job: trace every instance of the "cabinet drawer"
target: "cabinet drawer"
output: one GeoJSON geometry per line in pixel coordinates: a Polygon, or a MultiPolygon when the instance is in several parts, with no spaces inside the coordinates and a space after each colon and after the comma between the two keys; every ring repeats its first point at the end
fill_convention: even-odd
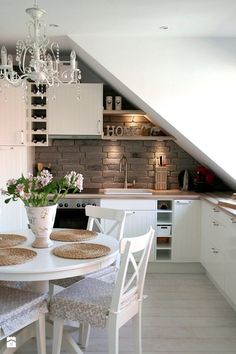
{"type": "Polygon", "coordinates": [[[170,225],[158,225],[157,228],[157,235],[164,236],[170,236],[171,234],[171,230],[172,226],[170,225]]]}
{"type": "Polygon", "coordinates": [[[156,210],[156,201],[154,200],[147,200],[121,199],[117,200],[107,199],[101,199],[101,206],[104,207],[109,207],[117,209],[128,210],[156,210]]]}

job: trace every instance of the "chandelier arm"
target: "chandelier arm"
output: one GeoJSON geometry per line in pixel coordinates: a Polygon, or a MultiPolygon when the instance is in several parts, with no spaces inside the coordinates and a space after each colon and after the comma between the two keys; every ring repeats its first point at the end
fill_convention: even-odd
{"type": "Polygon", "coordinates": [[[27,36],[26,40],[18,40],[16,46],[16,60],[19,70],[22,74],[18,74],[13,68],[12,62],[9,58],[12,56],[7,56],[7,49],[3,46],[1,50],[0,78],[6,78],[7,82],[17,86],[21,83],[25,86],[26,80],[31,80],[38,86],[41,84],[45,84],[49,86],[58,86],[66,81],[67,84],[80,84],[81,72],[76,66],[76,54],[74,50],[71,51],[70,58],[70,67],[61,74],[59,74],[59,65],[60,61],[59,54],[59,43],[54,42],[50,45],[49,39],[46,36],[45,27],[45,23],[42,19],[42,17],[46,12],[38,7],[38,0],[34,0],[34,6],[26,9],[26,13],[32,18],[27,23],[28,36],[27,36]]]}

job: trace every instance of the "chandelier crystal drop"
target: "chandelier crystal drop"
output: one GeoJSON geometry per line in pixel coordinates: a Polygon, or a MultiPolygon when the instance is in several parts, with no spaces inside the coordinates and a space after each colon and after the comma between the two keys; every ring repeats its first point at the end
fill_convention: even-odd
{"type": "Polygon", "coordinates": [[[59,44],[54,42],[50,44],[49,40],[46,36],[45,29],[45,24],[41,17],[45,14],[44,10],[39,8],[36,0],[35,0],[32,8],[27,8],[26,12],[31,18],[27,25],[28,29],[28,35],[25,41],[19,39],[16,44],[16,64],[19,68],[19,72],[14,70],[13,65],[13,57],[11,54],[7,54],[7,50],[5,46],[1,47],[0,79],[7,79],[7,82],[15,86],[25,85],[29,81],[34,81],[39,91],[39,85],[43,85],[51,86],[58,85],[62,83],[73,84],[79,84],[81,79],[81,71],[77,67],[76,54],[74,50],[71,51],[70,56],[70,64],[65,71],[61,72],[60,68],[62,64],[59,57],[59,44]]]}

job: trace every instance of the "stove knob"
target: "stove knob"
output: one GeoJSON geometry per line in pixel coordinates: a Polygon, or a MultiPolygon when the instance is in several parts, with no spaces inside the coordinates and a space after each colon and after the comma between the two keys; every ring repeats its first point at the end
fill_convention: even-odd
{"type": "Polygon", "coordinates": [[[63,203],[59,203],[59,207],[63,207],[63,203]]]}
{"type": "Polygon", "coordinates": [[[82,203],[82,207],[85,208],[86,204],[84,203],[82,203]]]}
{"type": "Polygon", "coordinates": [[[96,203],[91,204],[94,206],[96,206],[96,203]]]}
{"type": "Polygon", "coordinates": [[[79,208],[81,206],[80,203],[78,203],[75,205],[79,208]]]}
{"type": "Polygon", "coordinates": [[[68,207],[68,203],[66,203],[65,202],[64,207],[68,207]]]}

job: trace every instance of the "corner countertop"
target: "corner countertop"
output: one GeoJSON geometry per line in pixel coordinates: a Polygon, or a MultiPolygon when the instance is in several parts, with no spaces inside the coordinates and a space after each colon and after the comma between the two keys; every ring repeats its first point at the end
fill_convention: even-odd
{"type": "Polygon", "coordinates": [[[219,206],[219,201],[223,200],[226,201],[232,201],[231,195],[232,197],[232,192],[215,192],[213,193],[208,193],[202,194],[200,195],[200,199],[205,200],[211,204],[217,207],[218,209],[223,211],[227,213],[228,215],[233,217],[235,219],[231,221],[233,221],[236,222],[236,209],[227,207],[220,205],[219,206]]]}
{"type": "Polygon", "coordinates": [[[149,199],[153,200],[154,199],[163,200],[167,198],[171,200],[188,200],[186,199],[195,200],[204,200],[217,207],[221,210],[234,217],[236,222],[236,209],[226,207],[219,205],[219,201],[223,199],[226,200],[231,200],[232,192],[225,192],[203,193],[197,193],[193,191],[169,190],[149,190],[153,193],[151,194],[105,194],[103,189],[90,190],[92,191],[87,190],[78,194],[68,194],[66,198],[75,199],[127,199],[149,199]]]}

